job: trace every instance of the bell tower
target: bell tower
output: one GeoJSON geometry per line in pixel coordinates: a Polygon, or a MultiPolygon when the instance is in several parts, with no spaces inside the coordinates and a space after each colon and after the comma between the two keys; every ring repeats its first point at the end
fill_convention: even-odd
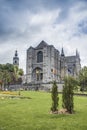
{"type": "Polygon", "coordinates": [[[13,65],[19,66],[19,59],[17,50],[16,49],[15,54],[13,58],[13,65]]]}

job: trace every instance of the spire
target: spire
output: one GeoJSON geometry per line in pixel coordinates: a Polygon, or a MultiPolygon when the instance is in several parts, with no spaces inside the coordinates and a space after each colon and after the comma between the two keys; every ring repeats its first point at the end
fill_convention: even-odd
{"type": "Polygon", "coordinates": [[[17,57],[18,56],[17,49],[15,52],[15,57],[17,57]]]}
{"type": "Polygon", "coordinates": [[[77,48],[76,51],[76,57],[79,57],[79,54],[77,48]]]}
{"type": "Polygon", "coordinates": [[[63,47],[62,46],[61,55],[61,56],[65,56],[64,53],[63,47]]]}

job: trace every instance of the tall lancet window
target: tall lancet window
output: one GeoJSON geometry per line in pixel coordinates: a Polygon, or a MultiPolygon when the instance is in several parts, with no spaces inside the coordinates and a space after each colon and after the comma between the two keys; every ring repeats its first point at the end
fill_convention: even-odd
{"type": "Polygon", "coordinates": [[[37,60],[38,64],[39,62],[43,62],[43,52],[41,51],[40,50],[37,54],[37,60]]]}

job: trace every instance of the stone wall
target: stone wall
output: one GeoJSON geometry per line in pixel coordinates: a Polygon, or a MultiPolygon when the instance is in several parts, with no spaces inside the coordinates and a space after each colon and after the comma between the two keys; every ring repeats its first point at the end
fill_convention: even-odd
{"type": "MultiPolygon", "coordinates": [[[[38,90],[51,91],[52,87],[52,83],[44,83],[40,84],[29,84],[25,86],[23,86],[21,87],[25,90],[36,90],[37,91],[38,90]]],[[[63,85],[62,83],[60,84],[61,83],[57,83],[58,89],[58,91],[62,91],[63,85]]]]}

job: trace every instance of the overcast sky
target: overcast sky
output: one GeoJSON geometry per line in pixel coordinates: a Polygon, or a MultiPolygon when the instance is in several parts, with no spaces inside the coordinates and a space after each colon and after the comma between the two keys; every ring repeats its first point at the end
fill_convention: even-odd
{"type": "Polygon", "coordinates": [[[65,55],[75,55],[76,49],[79,51],[81,59],[81,64],[82,66],[87,65],[87,0],[0,0],[0,64],[9,63],[13,63],[13,58],[15,50],[18,50],[18,52],[20,60],[20,67],[24,69],[25,72],[26,68],[26,50],[31,46],[35,47],[43,40],[47,42],[49,44],[53,44],[60,52],[63,45],[65,53],[65,55]]]}

